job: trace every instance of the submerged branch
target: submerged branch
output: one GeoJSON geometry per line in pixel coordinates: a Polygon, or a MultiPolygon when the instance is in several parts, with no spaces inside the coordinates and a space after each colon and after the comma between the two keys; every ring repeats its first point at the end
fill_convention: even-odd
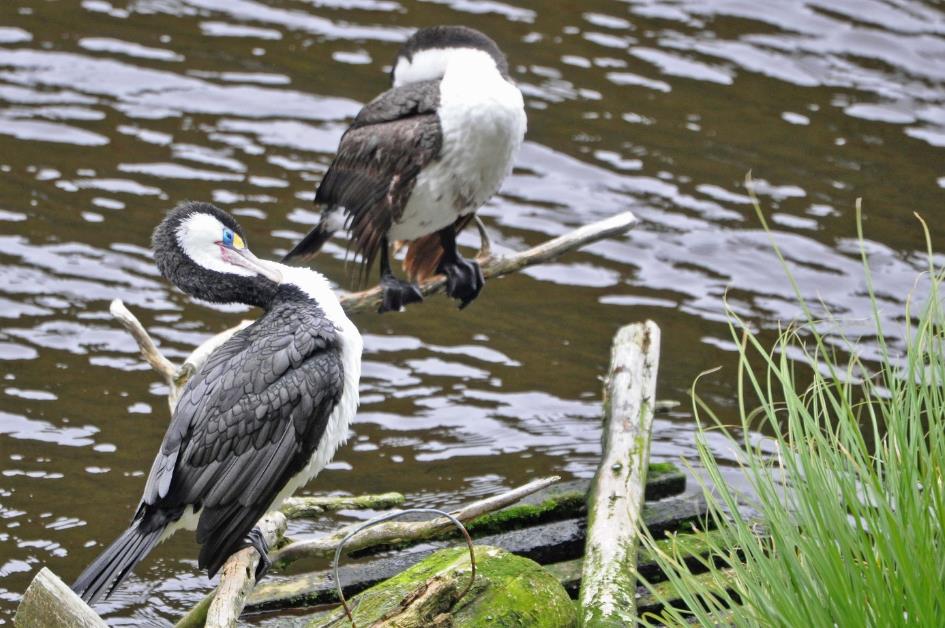
{"type": "MultiPolygon", "coordinates": [[[[413,541],[424,540],[437,535],[450,528],[452,524],[448,518],[440,517],[429,521],[411,522],[389,522],[367,530],[346,545],[349,552],[377,545],[395,543],[408,540],[413,541]]],[[[312,539],[297,541],[288,545],[272,554],[273,563],[283,566],[300,559],[310,557],[329,557],[333,555],[338,545],[360,523],[340,529],[328,535],[312,539]]],[[[551,485],[559,480],[559,476],[551,476],[533,481],[504,493],[471,503],[451,513],[459,521],[464,522],[515,503],[527,496],[551,485]]]]}

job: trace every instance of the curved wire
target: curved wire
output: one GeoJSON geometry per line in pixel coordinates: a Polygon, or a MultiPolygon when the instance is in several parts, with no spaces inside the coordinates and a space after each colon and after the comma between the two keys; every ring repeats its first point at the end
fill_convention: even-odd
{"type": "Polygon", "coordinates": [[[353,628],[355,627],[352,614],[343,593],[339,576],[339,562],[341,553],[346,543],[354,536],[366,529],[409,513],[432,513],[446,518],[461,530],[470,553],[471,571],[471,577],[469,583],[457,599],[462,599],[470,590],[475,582],[476,572],[476,565],[473,542],[465,526],[453,515],[438,509],[430,508],[411,508],[400,511],[383,515],[361,524],[345,536],[339,543],[336,549],[332,563],[333,576],[337,595],[353,628]]]}

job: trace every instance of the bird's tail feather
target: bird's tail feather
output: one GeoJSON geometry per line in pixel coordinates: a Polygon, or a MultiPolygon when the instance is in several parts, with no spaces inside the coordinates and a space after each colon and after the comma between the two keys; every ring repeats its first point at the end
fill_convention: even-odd
{"type": "Polygon", "coordinates": [[[338,229],[339,217],[333,215],[340,210],[334,210],[330,216],[324,216],[316,226],[288,253],[283,257],[282,262],[287,262],[296,258],[300,258],[306,260],[312,257],[319,252],[324,245],[334,234],[338,229]]]}
{"type": "Polygon", "coordinates": [[[84,570],[73,584],[72,589],[87,603],[92,604],[103,596],[107,596],[129,575],[132,570],[159,542],[165,526],[159,526],[147,532],[143,532],[139,522],[135,522],[84,570]]]}

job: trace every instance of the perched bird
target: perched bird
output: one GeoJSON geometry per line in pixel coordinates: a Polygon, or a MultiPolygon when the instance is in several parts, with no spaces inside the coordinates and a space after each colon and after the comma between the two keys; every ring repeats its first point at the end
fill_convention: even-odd
{"type": "Polygon", "coordinates": [[[162,275],[187,294],[210,302],[246,304],[261,307],[266,313],[215,350],[184,388],[149,475],[142,498],[129,528],[83,571],[72,587],[88,603],[110,594],[148,552],[178,529],[195,529],[200,549],[198,565],[213,576],[233,552],[253,545],[262,557],[256,576],[258,581],[269,567],[268,547],[255,524],[259,518],[323,469],[345,438],[357,406],[363,339],[347,317],[325,278],[317,272],[257,259],[246,246],[242,229],[230,215],[208,203],[186,203],[172,210],[153,233],[155,259],[162,275]]]}
{"type": "Polygon", "coordinates": [[[522,94],[510,79],[507,59],[493,40],[477,30],[460,26],[439,26],[419,30],[400,48],[391,73],[394,86],[364,106],[342,138],[336,155],[317,190],[315,200],[323,208],[318,225],[286,255],[283,261],[314,255],[335,232],[347,228],[366,270],[379,255],[383,302],[379,311],[397,310],[423,298],[417,286],[395,278],[389,265],[390,244],[395,241],[411,241],[403,266],[414,282],[439,272],[447,276],[447,294],[465,306],[478,296],[484,282],[478,263],[465,260],[457,250],[456,237],[509,174],[527,128],[522,94]]]}

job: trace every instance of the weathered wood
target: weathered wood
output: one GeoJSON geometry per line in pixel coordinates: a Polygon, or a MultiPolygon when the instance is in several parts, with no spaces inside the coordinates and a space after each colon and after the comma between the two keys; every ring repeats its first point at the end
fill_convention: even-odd
{"type": "MultiPolygon", "coordinates": [[[[439,551],[402,573],[360,594],[352,601],[354,625],[404,628],[494,626],[527,626],[554,628],[570,628],[576,624],[575,610],[567,594],[553,576],[532,561],[508,553],[498,548],[478,545],[475,549],[477,577],[470,591],[460,598],[469,581],[469,555],[464,548],[453,548],[439,551]]],[[[347,625],[340,610],[314,615],[308,626],[317,627],[347,625]]]]}
{"type": "MultiPolygon", "coordinates": [[[[443,516],[431,520],[416,522],[391,521],[366,530],[347,544],[348,551],[385,543],[396,543],[405,539],[427,539],[440,533],[454,525],[443,516]]],[[[304,557],[328,557],[333,555],[339,542],[360,523],[343,528],[325,536],[294,542],[282,548],[273,554],[273,560],[283,566],[304,557]]],[[[460,521],[464,522],[514,503],[526,496],[550,485],[559,480],[557,475],[533,481],[505,493],[474,502],[450,513],[460,521]]]]}
{"type": "MultiPolygon", "coordinates": [[[[494,546],[543,564],[558,563],[576,559],[583,555],[585,540],[585,527],[583,518],[571,518],[503,533],[477,538],[476,544],[494,546]]],[[[320,571],[264,581],[251,595],[247,605],[248,610],[257,611],[337,602],[333,578],[330,571],[320,571]]],[[[404,571],[438,549],[446,546],[441,540],[419,550],[409,551],[363,563],[343,566],[340,571],[344,594],[349,597],[404,571]]],[[[644,511],[644,521],[656,536],[669,531],[692,529],[693,524],[705,520],[707,505],[701,495],[690,495],[648,504],[644,511]]],[[[648,559],[639,566],[640,573],[648,578],[655,577],[658,572],[654,563],[648,559]]],[[[580,583],[579,569],[574,583],[580,583]]]]}
{"type": "MultiPolygon", "coordinates": [[[[220,580],[216,594],[208,610],[205,624],[207,628],[227,628],[235,626],[250,593],[255,585],[255,573],[260,557],[255,548],[247,547],[230,557],[221,570],[220,580]]],[[[280,512],[269,512],[257,524],[270,547],[275,544],[286,530],[286,516],[280,512]]]]}
{"type": "MultiPolygon", "coordinates": [[[[627,211],[608,218],[579,228],[527,250],[506,255],[491,254],[491,246],[487,256],[478,258],[484,279],[495,278],[515,272],[527,267],[551,261],[570,251],[578,249],[597,241],[627,232],[638,220],[631,212],[627,211]]],[[[376,310],[381,303],[381,291],[378,286],[362,292],[347,294],[339,298],[345,310],[349,312],[376,310]]],[[[445,288],[446,280],[443,275],[437,275],[419,284],[420,292],[426,297],[441,291],[445,288]]]]}
{"type": "MultiPolygon", "coordinates": [[[[346,545],[349,549],[366,547],[376,543],[395,542],[405,539],[426,539],[453,525],[447,518],[439,517],[435,519],[419,522],[388,522],[366,530],[346,545]]],[[[362,524],[356,523],[342,528],[327,536],[295,542],[270,553],[274,567],[284,567],[298,559],[311,556],[328,557],[333,555],[339,543],[354,529],[362,524]]],[[[502,494],[477,501],[453,513],[461,522],[506,506],[550,485],[559,480],[558,475],[536,480],[502,494]]],[[[215,589],[193,608],[176,624],[174,628],[198,628],[203,625],[211,602],[218,593],[215,589]]],[[[240,580],[240,588],[234,591],[242,592],[244,583],[247,587],[246,592],[252,591],[254,582],[250,576],[249,580],[240,580]]],[[[223,571],[242,554],[237,552],[224,566],[223,571]]],[[[266,537],[271,547],[275,547],[277,541],[266,537]]],[[[235,573],[240,573],[240,561],[234,568],[235,573]]],[[[256,555],[255,549],[247,548],[251,555],[256,555]]],[[[264,519],[274,514],[270,511],[264,519]]]]}
{"type": "Polygon", "coordinates": [[[36,575],[22,597],[14,618],[14,625],[20,628],[45,628],[61,626],[80,628],[106,628],[106,624],[90,607],[50,570],[44,567],[36,575]]]}
{"type": "Polygon", "coordinates": [[[350,509],[387,509],[402,505],[406,499],[401,493],[394,492],[352,496],[307,496],[286,498],[279,510],[289,518],[293,519],[318,516],[327,512],[350,509]]]}
{"type": "Polygon", "coordinates": [[[636,563],[649,453],[659,354],[660,330],[651,320],[643,324],[631,324],[619,330],[613,342],[610,370],[604,391],[603,456],[592,486],[588,510],[588,529],[581,588],[580,611],[582,625],[591,627],[635,625],[635,594],[637,583],[636,563]]]}
{"type": "MultiPolygon", "coordinates": [[[[562,483],[557,483],[525,497],[516,504],[476,518],[465,524],[469,533],[478,539],[487,534],[497,534],[537,525],[586,515],[587,497],[591,480],[577,479],[562,483]]],[[[657,500],[682,493],[685,489],[686,476],[672,463],[656,463],[649,466],[645,496],[646,500],[657,500]]],[[[409,539],[400,544],[381,544],[349,552],[351,559],[372,555],[417,544],[421,539],[409,539]]],[[[452,527],[423,541],[457,538],[459,532],[452,527]]]]}

